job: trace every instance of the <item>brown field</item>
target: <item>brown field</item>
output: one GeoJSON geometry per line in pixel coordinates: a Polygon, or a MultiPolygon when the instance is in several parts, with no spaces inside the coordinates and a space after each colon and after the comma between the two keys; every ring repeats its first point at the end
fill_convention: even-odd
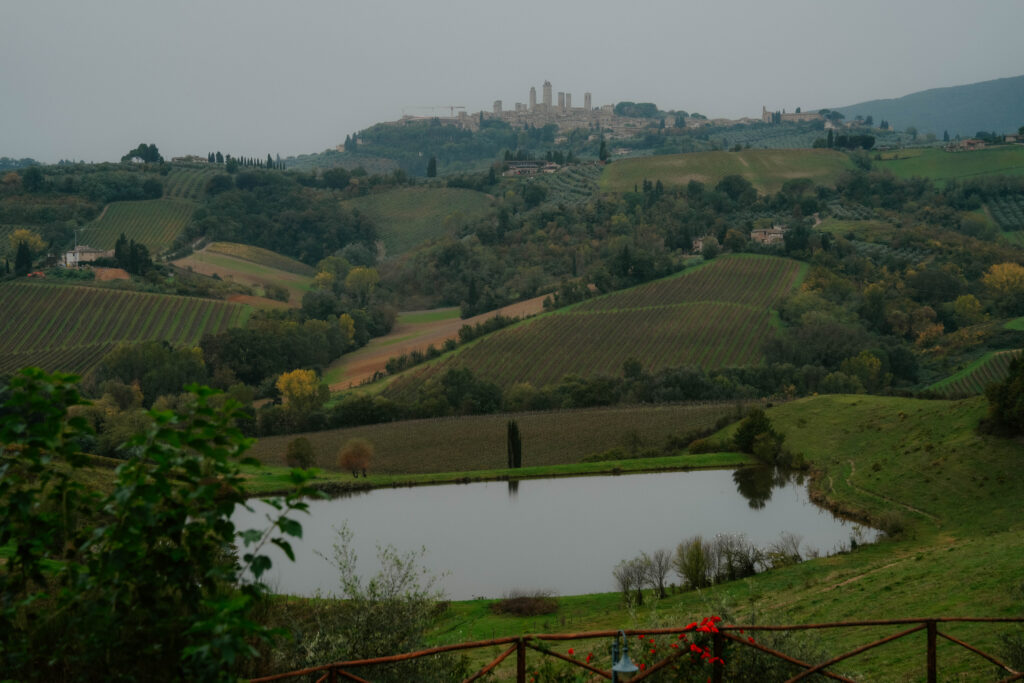
{"type": "Polygon", "coordinates": [[[509,317],[525,317],[542,312],[544,295],[466,319],[459,318],[457,308],[401,313],[391,333],[371,340],[366,346],[343,356],[332,364],[325,373],[331,390],[338,391],[358,385],[373,377],[375,373],[384,371],[387,360],[415,350],[425,351],[432,344],[436,347],[441,347],[447,339],[457,339],[459,330],[464,325],[473,325],[500,314],[509,317]]]}
{"type": "Polygon", "coordinates": [[[233,303],[237,303],[250,305],[256,308],[276,310],[290,308],[288,303],[267,298],[253,295],[236,294],[227,297],[227,300],[233,303]]]}
{"type": "Polygon", "coordinates": [[[93,268],[95,275],[95,281],[127,280],[131,279],[129,274],[123,268],[107,268],[98,267],[93,268]]]}
{"type": "Polygon", "coordinates": [[[523,465],[527,467],[576,463],[589,455],[625,445],[632,431],[640,436],[642,448],[661,448],[669,435],[682,435],[693,429],[711,427],[720,417],[736,413],[736,403],[636,406],[474,416],[409,421],[318,432],[260,438],[249,453],[267,465],[284,465],[287,443],[301,435],[311,440],[320,468],[339,471],[336,455],[346,441],[354,437],[366,438],[376,447],[370,470],[382,474],[453,472],[506,467],[506,427],[509,419],[518,421],[523,441],[523,465]]]}

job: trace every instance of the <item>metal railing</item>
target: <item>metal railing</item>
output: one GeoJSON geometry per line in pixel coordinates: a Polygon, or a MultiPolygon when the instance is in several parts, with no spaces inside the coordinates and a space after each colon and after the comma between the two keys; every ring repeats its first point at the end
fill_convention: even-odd
{"type": "MultiPolygon", "coordinates": [[[[960,623],[1011,623],[1024,624],[1024,618],[939,617],[935,618],[881,620],[789,625],[714,625],[709,629],[693,624],[683,627],[634,630],[624,630],[624,634],[649,636],[687,634],[702,631],[711,635],[712,681],[722,683],[725,668],[720,662],[727,642],[749,647],[804,669],[785,681],[791,683],[804,680],[816,674],[833,680],[856,683],[854,680],[828,670],[837,664],[860,654],[922,631],[926,633],[926,649],[923,666],[928,683],[936,683],[938,679],[937,645],[940,637],[967,650],[1008,674],[1000,683],[1024,680],[1024,673],[1015,670],[992,655],[955,637],[939,631],[939,624],[960,623]],[[746,632],[799,631],[886,626],[901,626],[906,628],[818,663],[806,662],[756,642],[751,635],[745,638],[738,635],[746,632]]],[[[343,680],[369,683],[373,680],[353,674],[350,670],[403,662],[440,654],[485,648],[505,646],[499,655],[466,679],[464,683],[475,681],[493,672],[507,659],[515,655],[515,680],[519,683],[526,683],[528,672],[526,657],[528,649],[546,656],[562,660],[604,679],[612,679],[611,671],[593,666],[588,662],[545,648],[541,643],[557,641],[579,641],[615,638],[620,630],[578,633],[535,634],[445,645],[415,652],[368,659],[344,661],[252,679],[250,683],[264,683],[320,674],[315,680],[319,683],[336,683],[343,680]]],[[[646,667],[632,677],[631,681],[642,681],[692,653],[688,649],[680,648],[668,656],[646,667]]]]}

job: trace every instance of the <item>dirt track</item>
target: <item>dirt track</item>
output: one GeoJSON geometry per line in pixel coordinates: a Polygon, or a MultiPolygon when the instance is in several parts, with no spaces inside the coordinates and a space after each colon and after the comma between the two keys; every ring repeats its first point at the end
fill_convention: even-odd
{"type": "Polygon", "coordinates": [[[514,304],[467,319],[455,318],[423,323],[397,323],[390,334],[372,340],[364,347],[339,359],[339,365],[344,369],[341,378],[330,384],[331,391],[338,391],[355,386],[373,377],[376,372],[383,372],[388,359],[416,350],[425,351],[432,344],[438,348],[448,339],[457,339],[459,329],[464,325],[472,325],[499,315],[525,317],[543,311],[543,301],[546,295],[514,304]]]}

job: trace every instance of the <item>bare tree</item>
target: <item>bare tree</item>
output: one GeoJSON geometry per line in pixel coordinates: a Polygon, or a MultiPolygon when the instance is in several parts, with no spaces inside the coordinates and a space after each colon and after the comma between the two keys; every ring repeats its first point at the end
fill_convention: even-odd
{"type": "Polygon", "coordinates": [[[643,602],[642,590],[646,582],[647,572],[645,558],[641,557],[621,561],[612,572],[627,603],[630,601],[631,592],[635,591],[635,602],[636,606],[642,606],[643,602]]]}
{"type": "Polygon", "coordinates": [[[780,538],[769,545],[766,550],[761,562],[767,567],[773,568],[795,564],[802,561],[800,549],[803,537],[790,532],[780,532],[780,538]]]}
{"type": "Polygon", "coordinates": [[[667,595],[665,588],[665,580],[668,573],[672,567],[672,554],[669,550],[663,549],[658,549],[649,556],[644,552],[641,559],[646,563],[646,582],[653,588],[657,588],[659,598],[665,598],[667,595]]]}

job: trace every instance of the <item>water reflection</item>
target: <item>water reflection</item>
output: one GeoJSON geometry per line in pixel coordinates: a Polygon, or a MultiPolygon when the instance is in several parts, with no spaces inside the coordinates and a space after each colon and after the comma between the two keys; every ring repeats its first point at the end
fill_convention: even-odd
{"type": "MultiPolygon", "coordinates": [[[[268,578],[278,592],[303,595],[336,591],[337,570],[316,553],[330,554],[338,526],[345,522],[354,533],[353,549],[359,557],[359,572],[367,577],[374,573],[377,546],[393,545],[400,553],[428,548],[423,564],[452,599],[466,599],[481,595],[496,597],[511,590],[551,590],[562,595],[616,590],[612,571],[618,561],[663,548],[670,550],[693,535],[742,534],[760,548],[776,541],[782,531],[801,536],[806,547],[825,550],[847,542],[851,534],[845,523],[809,502],[806,490],[792,481],[793,477],[764,468],[748,468],[744,471],[714,470],[493,482],[376,490],[309,502],[309,515],[296,516],[303,528],[302,538],[293,540],[296,562],[289,562],[272,548],[273,566],[268,578]]],[[[267,523],[259,503],[251,500],[252,512],[240,508],[233,517],[239,529],[261,528],[267,523]]]]}
{"type": "Polygon", "coordinates": [[[802,473],[766,466],[755,466],[742,468],[734,471],[732,477],[738,491],[747,501],[750,508],[756,510],[763,509],[770,500],[774,489],[781,488],[792,482],[801,487],[805,481],[802,473]]]}

